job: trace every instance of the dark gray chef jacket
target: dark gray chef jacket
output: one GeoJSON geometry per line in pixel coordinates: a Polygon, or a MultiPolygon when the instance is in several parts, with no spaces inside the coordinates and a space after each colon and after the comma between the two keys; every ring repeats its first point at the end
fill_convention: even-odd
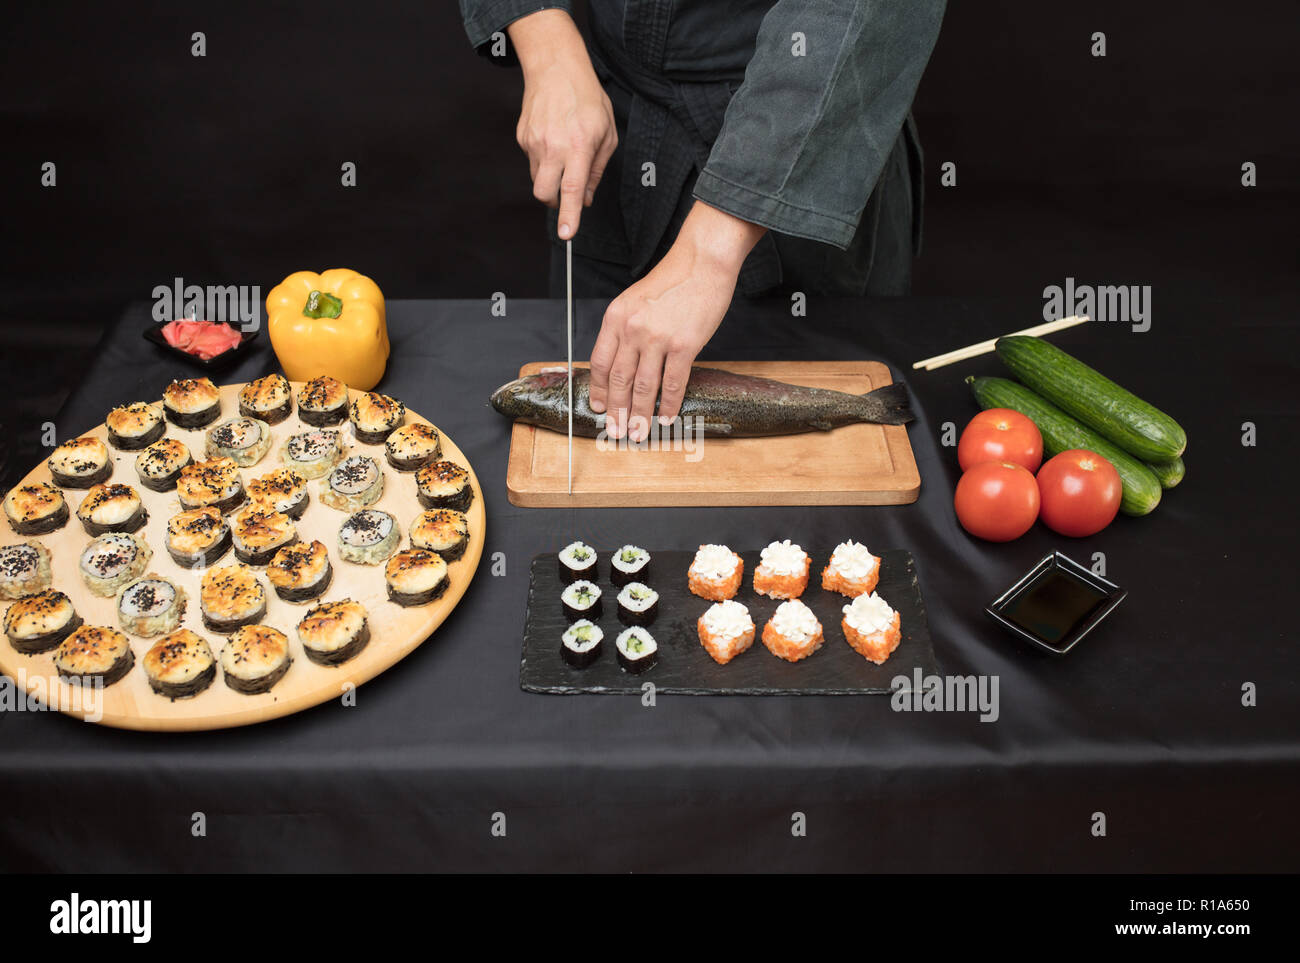
{"type": "MultiPolygon", "coordinates": [[[[913,257],[921,249],[922,155],[909,108],[937,36],[946,0],[588,0],[589,54],[613,106],[619,143],[573,241],[576,295],[614,297],[658,262],[673,241],[694,198],[770,230],[746,259],[737,283],[743,296],[797,290],[821,294],[907,294],[913,257]]],[[[478,52],[499,65],[518,65],[504,28],[519,18],[548,7],[571,10],[572,0],[459,0],[467,34],[478,52]]],[[[563,245],[556,232],[557,212],[549,212],[548,229],[553,245],[551,293],[563,295],[563,245]]]]}

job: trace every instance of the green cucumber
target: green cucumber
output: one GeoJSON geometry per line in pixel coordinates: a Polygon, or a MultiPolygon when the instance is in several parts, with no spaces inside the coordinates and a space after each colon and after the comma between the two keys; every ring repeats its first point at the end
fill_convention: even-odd
{"type": "Polygon", "coordinates": [[[1082,449],[1093,451],[1109,460],[1119,473],[1123,488],[1120,510],[1128,515],[1139,516],[1149,514],[1160,502],[1162,491],[1160,482],[1148,467],[1024,386],[1004,378],[971,376],[966,379],[980,408],[1009,408],[1020,412],[1036,423],[1043,438],[1045,456],[1049,458],[1065,450],[1082,449]]]}
{"type": "Polygon", "coordinates": [[[1147,462],[1169,462],[1183,454],[1187,441],[1185,432],[1175,420],[1050,343],[1037,337],[1020,335],[998,338],[995,348],[999,358],[1018,379],[1045,399],[1132,455],[1147,462]]]}
{"type": "Polygon", "coordinates": [[[1164,489],[1170,489],[1178,485],[1185,476],[1185,465],[1181,458],[1177,458],[1172,461],[1161,463],[1147,463],[1146,467],[1155,475],[1164,489]]]}

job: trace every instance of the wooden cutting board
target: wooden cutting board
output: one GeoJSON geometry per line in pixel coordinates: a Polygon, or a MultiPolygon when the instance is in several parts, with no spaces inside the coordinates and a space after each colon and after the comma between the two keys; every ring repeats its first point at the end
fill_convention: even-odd
{"type": "MultiPolygon", "coordinates": [[[[919,496],[920,478],[905,426],[857,424],[822,432],[760,438],[700,439],[693,453],[663,445],[659,450],[601,447],[594,438],[573,438],[573,495],[567,494],[568,442],[565,434],[516,423],[513,429],[507,476],[509,502],[520,507],[651,507],[678,506],[873,505],[908,504],[919,496]]],[[[886,366],[875,361],[793,362],[718,362],[698,364],[804,385],[861,394],[893,382],[886,366]]],[[[557,363],[527,363],[519,372],[522,377],[557,363]]]]}

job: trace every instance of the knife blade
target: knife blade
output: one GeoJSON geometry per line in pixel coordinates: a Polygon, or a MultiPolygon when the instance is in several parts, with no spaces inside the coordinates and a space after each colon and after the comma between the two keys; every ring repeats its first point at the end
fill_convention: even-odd
{"type": "Polygon", "coordinates": [[[573,331],[572,253],[572,242],[569,238],[566,242],[566,286],[567,298],[566,321],[568,397],[568,494],[571,495],[573,490],[573,353],[572,349],[573,331]]]}

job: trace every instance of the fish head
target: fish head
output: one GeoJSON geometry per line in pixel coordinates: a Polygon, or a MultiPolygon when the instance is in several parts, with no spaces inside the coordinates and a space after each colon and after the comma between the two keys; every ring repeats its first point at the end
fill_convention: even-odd
{"type": "Polygon", "coordinates": [[[518,378],[501,386],[491,395],[490,402],[497,411],[510,418],[520,418],[537,409],[555,403],[557,390],[567,391],[567,369],[546,369],[539,373],[518,378]]]}

